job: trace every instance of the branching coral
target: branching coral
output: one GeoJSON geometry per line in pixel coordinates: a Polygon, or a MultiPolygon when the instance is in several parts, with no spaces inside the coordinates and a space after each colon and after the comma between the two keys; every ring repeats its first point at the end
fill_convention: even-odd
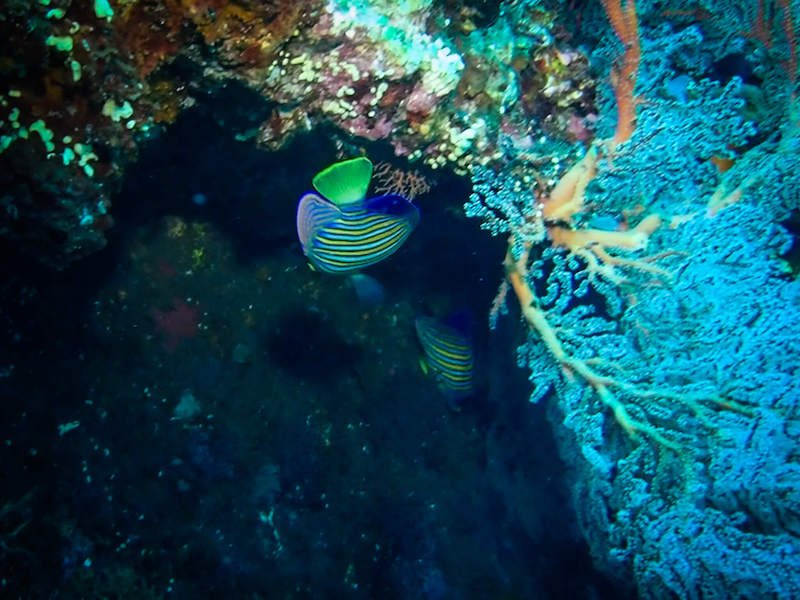
{"type": "MultiPolygon", "coordinates": [[[[523,317],[568,377],[578,377],[592,387],[623,428],[631,434],[644,433],[666,446],[674,449],[678,447],[643,418],[633,418],[613,390],[622,389],[628,394],[636,397],[669,396],[671,400],[682,401],[699,414],[701,400],[656,390],[640,389],[622,379],[604,375],[592,367],[588,361],[570,354],[561,341],[559,332],[553,327],[537,295],[528,269],[531,251],[538,240],[523,231],[545,231],[551,245],[583,260],[587,283],[597,276],[617,286],[626,282],[619,269],[634,269],[665,277],[668,272],[653,264],[653,257],[635,260],[612,255],[611,250],[639,250],[645,247],[650,236],[660,225],[660,218],[654,214],[646,217],[635,227],[627,231],[610,231],[588,228],[575,228],[571,224],[585,208],[585,189],[595,175],[600,147],[594,147],[564,175],[546,198],[541,201],[540,208],[529,212],[526,219],[518,221],[519,226],[510,230],[509,250],[504,261],[507,278],[519,302],[523,317]],[[523,235],[525,241],[520,243],[515,237],[523,235]]],[[[485,205],[486,189],[482,188],[474,195],[468,207],[468,214],[478,214],[478,207],[485,205]]]]}
{"type": "MultiPolygon", "coordinates": [[[[495,207],[489,197],[496,192],[481,182],[467,207],[468,214],[489,217],[491,222],[497,221],[498,205],[510,234],[509,249],[504,262],[507,278],[518,300],[526,322],[568,379],[581,381],[593,390],[624,430],[633,435],[644,434],[664,446],[677,451],[687,436],[675,422],[666,427],[662,402],[682,406],[700,426],[714,426],[709,411],[728,409],[750,414],[749,408],[712,388],[683,390],[630,379],[622,373],[615,374],[600,354],[594,355],[568,348],[562,339],[570,334],[554,326],[545,301],[538,296],[537,287],[547,266],[531,252],[541,252],[543,239],[550,248],[549,258],[561,251],[567,259],[549,268],[570,269],[569,282],[561,289],[565,296],[585,297],[591,285],[606,297],[606,310],[620,310],[623,287],[631,303],[637,298],[629,284],[668,283],[672,273],[657,262],[664,258],[681,256],[680,252],[667,248],[655,255],[630,257],[646,248],[651,237],[662,225],[662,219],[655,213],[643,216],[635,226],[610,230],[586,225],[587,189],[597,175],[599,165],[604,156],[611,165],[621,151],[616,146],[631,139],[636,122],[634,88],[640,55],[635,7],[634,3],[603,2],[612,26],[626,48],[613,80],[619,111],[616,133],[610,142],[598,142],[558,180],[550,192],[528,200],[537,206],[526,210],[502,199],[495,207]],[[532,262],[536,267],[532,273],[528,268],[532,262]]],[[[495,233],[505,230],[495,226],[495,233]]]]}
{"type": "MultiPolygon", "coordinates": [[[[664,446],[677,451],[680,446],[660,429],[652,424],[646,407],[652,406],[655,399],[684,404],[699,420],[708,423],[706,413],[709,404],[746,412],[750,410],[735,402],[716,395],[677,392],[629,382],[623,377],[606,375],[591,365],[598,357],[584,358],[571,354],[561,341],[561,334],[553,326],[547,312],[535,292],[528,272],[529,252],[525,252],[517,259],[510,249],[504,260],[506,275],[519,302],[524,319],[560,366],[566,377],[579,379],[591,387],[605,406],[610,409],[617,422],[631,435],[645,434],[664,446]],[[638,417],[633,416],[616,391],[633,403],[646,408],[638,417]]],[[[615,257],[608,252],[609,248],[637,250],[645,246],[649,237],[661,223],[657,215],[649,215],[631,230],[613,232],[589,229],[570,229],[563,226],[548,226],[550,240],[555,248],[561,247],[584,260],[589,282],[597,275],[618,286],[625,281],[616,267],[632,268],[658,275],[667,275],[666,271],[652,264],[649,259],[632,260],[615,257]]],[[[558,192],[568,189],[571,193],[555,197],[559,206],[582,206],[582,201],[575,196],[583,194],[582,178],[589,173],[585,164],[579,163],[561,181],[568,182],[558,192]]]]}
{"type": "MultiPolygon", "coordinates": [[[[796,208],[798,131],[781,102],[767,102],[760,132],[746,123],[743,82],[703,79],[709,66],[700,27],[674,32],[653,16],[663,15],[664,3],[649,3],[641,47],[658,55],[637,58],[649,67],[628,94],[616,75],[607,96],[618,103],[621,94],[637,110],[615,126],[600,122],[609,139],[595,144],[570,169],[527,178],[536,181],[535,194],[528,194],[519,165],[511,164],[494,173],[477,172],[467,214],[480,215],[493,233],[509,234],[505,279],[493,310],[495,319],[510,288],[518,302],[529,334],[518,355],[518,363],[531,371],[532,402],[552,393],[548,411],[566,461],[574,468],[573,497],[579,523],[599,567],[633,585],[642,597],[792,597],[800,593],[800,561],[797,557],[800,470],[796,468],[800,435],[797,371],[800,367],[800,287],[780,262],[792,239],[778,223],[796,208]],[[700,59],[680,77],[669,70],[696,51],[700,59]],[[634,93],[648,99],[637,106],[634,93]]],[[[622,6],[606,2],[609,13],[622,6]]],[[[624,71],[625,54],[616,72],[624,71]]]]}

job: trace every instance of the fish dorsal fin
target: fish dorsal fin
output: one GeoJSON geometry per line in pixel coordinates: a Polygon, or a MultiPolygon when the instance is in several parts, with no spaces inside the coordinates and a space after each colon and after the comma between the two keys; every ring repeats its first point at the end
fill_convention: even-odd
{"type": "Polygon", "coordinates": [[[471,311],[463,309],[449,315],[442,323],[455,333],[462,336],[466,339],[470,339],[471,337],[470,333],[472,328],[473,317],[471,311]]]}
{"type": "Polygon", "coordinates": [[[420,316],[416,318],[415,325],[419,340],[424,348],[431,344],[438,342],[447,342],[448,344],[471,345],[471,337],[468,330],[468,325],[463,325],[459,322],[460,318],[460,312],[454,322],[450,322],[451,318],[446,321],[440,321],[432,317],[426,316],[420,316]]]}
{"type": "Polygon", "coordinates": [[[418,209],[413,203],[403,196],[395,194],[384,194],[386,195],[375,196],[365,200],[364,203],[365,207],[371,211],[389,215],[408,217],[415,213],[418,213],[418,209]]]}
{"type": "Polygon", "coordinates": [[[341,215],[341,211],[335,206],[323,198],[312,192],[308,192],[299,200],[297,211],[297,230],[298,236],[305,251],[310,247],[319,229],[323,227],[341,215]]]}
{"type": "Polygon", "coordinates": [[[364,205],[370,212],[382,214],[387,216],[405,220],[409,223],[411,231],[417,226],[420,220],[419,209],[410,201],[406,198],[402,196],[394,194],[389,194],[370,198],[364,201],[364,205]]]}
{"type": "Polygon", "coordinates": [[[342,206],[362,202],[366,196],[372,175],[373,167],[372,163],[366,156],[335,163],[321,171],[314,177],[312,183],[317,192],[337,206],[342,206]]]}

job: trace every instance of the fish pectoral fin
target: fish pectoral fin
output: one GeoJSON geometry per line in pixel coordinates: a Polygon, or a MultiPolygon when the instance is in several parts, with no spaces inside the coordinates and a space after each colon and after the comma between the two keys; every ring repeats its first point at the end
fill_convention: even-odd
{"type": "Polygon", "coordinates": [[[427,361],[424,357],[420,357],[419,360],[419,364],[420,368],[424,375],[428,375],[429,373],[429,366],[427,361]]]}

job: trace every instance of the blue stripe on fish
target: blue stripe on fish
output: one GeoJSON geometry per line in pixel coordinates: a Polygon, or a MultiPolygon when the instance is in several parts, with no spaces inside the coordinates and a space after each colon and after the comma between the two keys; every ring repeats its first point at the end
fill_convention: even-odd
{"type": "Polygon", "coordinates": [[[379,196],[351,206],[338,207],[314,193],[308,193],[298,202],[297,229],[305,254],[313,265],[320,270],[331,273],[351,273],[380,262],[395,252],[404,243],[419,221],[418,209],[404,197],[395,195],[379,196]]]}
{"type": "Polygon", "coordinates": [[[416,319],[415,324],[417,335],[424,352],[427,365],[434,373],[440,388],[443,392],[457,396],[469,396],[473,390],[474,353],[471,341],[468,337],[456,329],[429,317],[422,316],[416,319]]]}

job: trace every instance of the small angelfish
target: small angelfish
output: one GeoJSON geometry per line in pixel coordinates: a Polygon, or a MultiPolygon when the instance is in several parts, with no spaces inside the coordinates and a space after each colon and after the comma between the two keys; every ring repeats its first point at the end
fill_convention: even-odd
{"type": "Polygon", "coordinates": [[[419,222],[419,212],[416,206],[403,196],[391,194],[365,199],[372,174],[372,164],[365,156],[333,164],[316,175],[312,181],[316,192],[306,193],[299,201],[297,211],[297,232],[305,254],[314,268],[328,273],[351,274],[384,260],[398,250],[419,222]]]}
{"type": "Polygon", "coordinates": [[[425,366],[433,373],[439,388],[454,404],[472,394],[473,388],[474,350],[469,335],[456,327],[427,316],[419,316],[415,322],[416,332],[424,353],[425,366]]]}

